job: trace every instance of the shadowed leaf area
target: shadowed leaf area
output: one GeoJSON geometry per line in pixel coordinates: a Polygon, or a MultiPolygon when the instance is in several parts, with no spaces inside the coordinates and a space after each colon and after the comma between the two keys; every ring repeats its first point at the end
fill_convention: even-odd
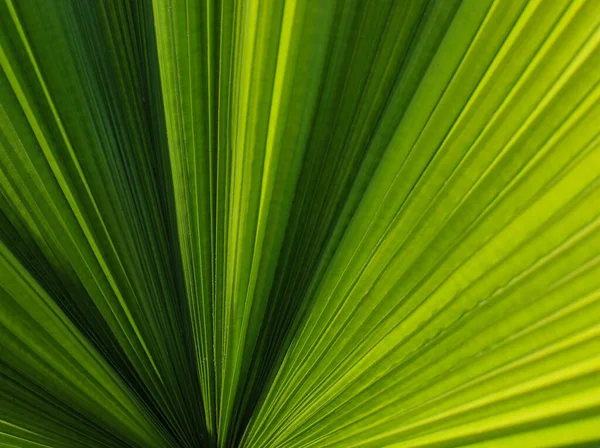
{"type": "Polygon", "coordinates": [[[0,446],[24,448],[307,448],[600,447],[600,0],[0,0],[0,446]]]}

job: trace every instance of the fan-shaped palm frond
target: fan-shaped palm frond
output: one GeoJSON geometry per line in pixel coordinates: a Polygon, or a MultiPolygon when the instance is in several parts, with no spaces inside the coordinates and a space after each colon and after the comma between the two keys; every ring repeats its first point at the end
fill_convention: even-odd
{"type": "Polygon", "coordinates": [[[0,0],[0,445],[10,447],[455,447],[526,447],[589,446],[600,442],[600,2],[595,0],[0,0]]]}

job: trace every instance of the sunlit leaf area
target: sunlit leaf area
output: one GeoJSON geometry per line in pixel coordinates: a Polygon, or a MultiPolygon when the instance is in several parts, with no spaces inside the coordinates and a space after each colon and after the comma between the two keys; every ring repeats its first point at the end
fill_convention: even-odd
{"type": "Polygon", "coordinates": [[[600,0],[0,0],[0,447],[33,448],[377,448],[513,448],[600,447],[600,0]]]}

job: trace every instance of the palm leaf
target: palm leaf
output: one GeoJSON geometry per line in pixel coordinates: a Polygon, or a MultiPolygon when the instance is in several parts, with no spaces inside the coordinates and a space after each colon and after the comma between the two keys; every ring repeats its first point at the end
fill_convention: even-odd
{"type": "Polygon", "coordinates": [[[0,445],[24,447],[177,446],[312,447],[591,446],[600,441],[600,4],[594,0],[366,0],[206,0],[98,1],[0,0],[0,445]]]}

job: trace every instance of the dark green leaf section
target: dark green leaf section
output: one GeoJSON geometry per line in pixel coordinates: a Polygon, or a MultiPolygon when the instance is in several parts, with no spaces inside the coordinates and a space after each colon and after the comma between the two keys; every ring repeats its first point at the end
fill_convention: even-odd
{"type": "Polygon", "coordinates": [[[2,36],[0,60],[2,67],[0,125],[2,132],[2,211],[7,222],[5,243],[21,260],[70,318],[76,328],[85,335],[130,388],[129,397],[155,413],[160,430],[184,445],[193,446],[204,437],[201,401],[190,338],[191,326],[183,296],[171,201],[172,193],[167,156],[151,8],[119,2],[40,2],[31,5],[21,2],[2,2],[2,36]]]}
{"type": "Polygon", "coordinates": [[[600,3],[595,0],[144,0],[0,0],[0,445],[12,447],[456,447],[530,447],[591,446],[600,440],[600,3]]]}

